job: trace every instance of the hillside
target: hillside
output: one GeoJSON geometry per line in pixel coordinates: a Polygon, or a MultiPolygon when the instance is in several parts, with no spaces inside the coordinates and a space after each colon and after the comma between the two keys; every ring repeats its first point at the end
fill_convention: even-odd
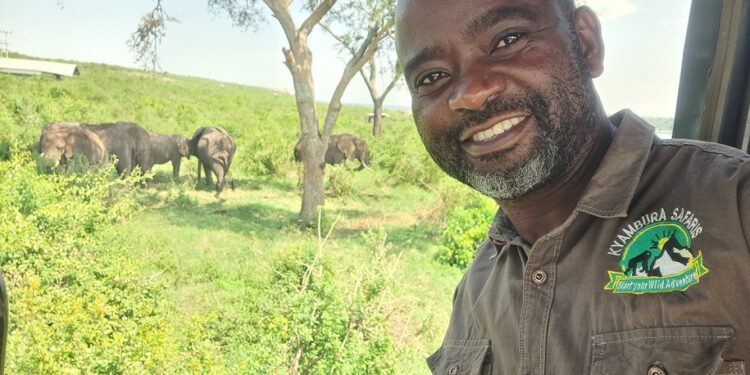
{"type": "Polygon", "coordinates": [[[366,119],[369,107],[344,106],[335,131],[357,134],[368,141],[373,160],[371,168],[355,173],[354,165],[326,167],[327,193],[319,230],[300,230],[294,221],[300,205],[300,166],[292,160],[292,151],[300,131],[293,97],[270,90],[167,74],[154,74],[98,64],[80,63],[81,76],[59,80],[46,76],[21,77],[0,74],[0,178],[5,180],[0,218],[0,265],[7,275],[12,319],[8,357],[8,373],[84,372],[89,373],[287,373],[293,369],[315,373],[429,373],[423,359],[439,346],[447,322],[451,297],[462,270],[436,261],[447,214],[454,208],[486,201],[468,189],[444,177],[425,152],[408,114],[390,110],[381,139],[372,139],[366,119]],[[180,180],[172,181],[170,165],[161,165],[144,181],[119,181],[110,170],[67,176],[38,174],[31,152],[44,124],[54,121],[106,122],[129,119],[152,131],[190,135],[197,127],[208,124],[222,125],[235,139],[239,148],[231,169],[238,188],[216,195],[209,187],[196,186],[196,159],[184,160],[180,180]]]}

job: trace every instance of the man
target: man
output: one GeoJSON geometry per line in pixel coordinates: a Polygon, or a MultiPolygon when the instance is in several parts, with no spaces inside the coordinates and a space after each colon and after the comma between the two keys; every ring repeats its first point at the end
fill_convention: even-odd
{"type": "Polygon", "coordinates": [[[473,262],[456,289],[451,320],[442,347],[427,360],[434,374],[743,374],[750,353],[750,156],[737,150],[709,143],[657,139],[652,128],[628,110],[607,118],[591,81],[602,73],[604,49],[598,19],[588,7],[575,8],[572,0],[400,0],[397,10],[397,50],[411,94],[415,123],[427,150],[446,173],[497,200],[501,207],[473,262]]]}

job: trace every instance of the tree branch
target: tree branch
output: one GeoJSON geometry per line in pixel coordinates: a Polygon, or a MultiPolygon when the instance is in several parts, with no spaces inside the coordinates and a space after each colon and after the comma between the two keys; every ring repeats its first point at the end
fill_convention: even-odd
{"type": "Polygon", "coordinates": [[[371,27],[368,33],[357,52],[348,62],[339,82],[330,101],[324,124],[323,136],[327,138],[331,133],[341,108],[341,99],[346,88],[351,79],[364,65],[374,54],[377,49],[379,43],[386,30],[390,28],[393,22],[389,21],[381,27],[375,26],[371,27]]]}
{"type": "Polygon", "coordinates": [[[381,96],[381,97],[385,97],[395,86],[401,78],[403,72],[402,71],[399,65],[398,67],[397,65],[395,73],[391,81],[385,89],[381,96]]]}
{"type": "Polygon", "coordinates": [[[166,24],[169,22],[175,22],[179,23],[179,19],[169,16],[162,7],[161,0],[156,0],[156,4],[153,10],[142,17],[136,31],[132,33],[127,44],[131,51],[136,54],[136,62],[142,63],[145,68],[149,68],[153,72],[159,67],[158,48],[161,41],[165,35],[166,24]]]}
{"type": "Polygon", "coordinates": [[[271,10],[274,16],[278,21],[281,26],[288,41],[290,47],[294,50],[297,44],[296,39],[297,38],[296,27],[293,19],[289,10],[289,5],[287,1],[281,0],[262,0],[271,10]]]}
{"type": "Polygon", "coordinates": [[[370,93],[372,100],[374,101],[378,99],[377,87],[373,79],[371,79],[371,76],[368,76],[363,69],[360,69],[360,75],[362,76],[365,83],[370,93]]]}
{"type": "Polygon", "coordinates": [[[340,35],[333,30],[328,24],[324,22],[320,22],[321,27],[325,30],[337,41],[346,49],[353,55],[356,53],[355,49],[352,47],[350,43],[345,40],[345,38],[340,35]]]}
{"type": "Polygon", "coordinates": [[[299,30],[300,33],[307,35],[311,32],[313,27],[321,21],[321,20],[335,4],[338,0],[325,0],[315,8],[309,16],[302,24],[299,30]]]}

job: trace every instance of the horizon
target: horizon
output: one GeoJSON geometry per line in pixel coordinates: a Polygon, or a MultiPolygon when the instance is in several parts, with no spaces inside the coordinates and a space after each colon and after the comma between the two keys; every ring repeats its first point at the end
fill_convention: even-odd
{"type": "MultiPolygon", "coordinates": [[[[674,117],[684,40],[691,1],[666,0],[655,3],[647,0],[583,0],[600,15],[606,50],[604,74],[593,81],[608,114],[628,107],[643,117],[674,117]]],[[[232,26],[229,18],[209,12],[205,3],[179,3],[172,0],[163,2],[163,7],[168,14],[179,19],[180,23],[169,23],[160,47],[161,68],[166,73],[210,79],[221,82],[268,88],[293,94],[291,76],[282,62],[281,48],[287,44],[277,23],[272,18],[260,25],[257,31],[248,31],[232,26]]],[[[103,4],[89,0],[60,0],[44,5],[0,0],[0,29],[13,32],[8,38],[11,51],[44,59],[58,59],[92,63],[102,63],[132,69],[142,69],[125,43],[143,15],[153,8],[153,1],[147,0],[103,4]]],[[[314,54],[313,70],[316,91],[315,101],[327,103],[343,68],[335,43],[327,34],[319,30],[311,34],[310,47],[314,54]]],[[[360,76],[354,76],[341,102],[356,105],[372,105],[369,93],[360,76]]],[[[387,97],[386,104],[389,108],[410,108],[410,95],[402,84],[387,97]]]]}

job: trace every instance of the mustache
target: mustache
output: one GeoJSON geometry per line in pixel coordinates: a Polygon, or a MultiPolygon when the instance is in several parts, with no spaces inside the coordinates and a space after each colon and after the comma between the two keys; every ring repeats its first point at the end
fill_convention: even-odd
{"type": "Polygon", "coordinates": [[[529,95],[505,98],[496,98],[486,102],[484,106],[479,110],[466,110],[463,114],[461,121],[449,132],[449,136],[454,139],[458,138],[462,132],[504,112],[519,111],[527,111],[531,112],[540,124],[544,131],[547,127],[546,121],[539,121],[548,118],[549,110],[548,104],[542,95],[538,93],[529,93],[529,95]]]}

